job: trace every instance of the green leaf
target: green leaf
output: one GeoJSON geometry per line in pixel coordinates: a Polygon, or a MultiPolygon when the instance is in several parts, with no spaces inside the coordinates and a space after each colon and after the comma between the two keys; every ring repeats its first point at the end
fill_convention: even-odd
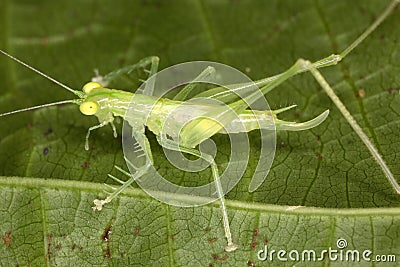
{"type": "MultiPolygon", "coordinates": [[[[231,253],[224,252],[225,241],[218,203],[194,208],[179,208],[160,203],[136,188],[130,189],[99,212],[93,212],[91,208],[94,198],[104,197],[104,183],[112,184],[108,172],[125,180],[112,166],[125,166],[120,139],[114,139],[108,127],[92,132],[89,151],[83,150],[86,130],[97,123],[96,119],[82,115],[74,104],[47,108],[0,118],[0,210],[1,266],[156,266],[229,266],[264,265],[257,258],[257,252],[267,244],[269,250],[313,250],[337,249],[336,241],[345,238],[349,249],[399,257],[400,239],[400,200],[367,149],[311,76],[306,73],[288,80],[267,96],[270,106],[275,109],[294,104],[299,105],[296,110],[280,114],[281,119],[305,121],[330,108],[330,117],[318,127],[308,131],[277,133],[277,149],[273,166],[263,185],[254,194],[246,191],[257,160],[257,133],[250,133],[252,155],[245,176],[226,197],[233,237],[240,249],[231,253]]],[[[268,77],[286,70],[300,57],[313,61],[343,50],[377,17],[390,1],[279,1],[227,1],[34,1],[5,1],[0,2],[0,47],[70,87],[80,89],[94,74],[95,67],[103,74],[154,54],[161,58],[160,69],[182,62],[196,60],[211,60],[230,65],[246,73],[253,79],[268,77]]],[[[400,175],[397,160],[400,156],[400,148],[399,41],[399,8],[339,65],[321,70],[324,76],[379,150],[397,179],[400,175]],[[360,89],[366,91],[363,98],[358,93],[360,89]]],[[[0,113],[36,105],[75,97],[42,77],[2,56],[0,60],[0,113]]],[[[184,183],[203,182],[210,179],[208,170],[189,177],[171,169],[154,139],[149,132],[158,170],[184,183]]],[[[274,266],[396,266],[392,263],[333,261],[326,256],[322,261],[284,262],[274,259],[274,266]]],[[[220,151],[216,161],[224,164],[229,160],[222,155],[229,149],[224,136],[216,136],[215,140],[220,151]]]]}

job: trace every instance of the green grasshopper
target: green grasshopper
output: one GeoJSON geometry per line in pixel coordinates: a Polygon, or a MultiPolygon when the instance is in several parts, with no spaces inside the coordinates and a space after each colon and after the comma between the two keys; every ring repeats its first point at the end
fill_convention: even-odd
{"type": "MultiPolygon", "coordinates": [[[[116,128],[113,122],[115,117],[121,117],[129,123],[138,146],[136,151],[142,151],[146,162],[140,166],[136,166],[131,161],[126,164],[133,166],[136,172],[131,174],[116,166],[118,170],[127,175],[129,179],[123,182],[112,176],[108,175],[122,184],[104,199],[95,199],[93,210],[99,210],[140,177],[144,175],[153,163],[153,159],[149,143],[144,131],[146,127],[156,135],[158,143],[164,148],[182,152],[199,157],[209,163],[216,185],[221,204],[225,234],[227,241],[226,251],[234,251],[237,247],[232,240],[223,191],[219,182],[219,169],[212,156],[200,152],[195,148],[206,139],[218,133],[224,134],[239,131],[246,132],[260,128],[259,120],[267,121],[267,127],[274,127],[278,130],[300,131],[315,127],[324,121],[328,115],[328,110],[310,121],[299,123],[284,121],[277,118],[277,114],[294,107],[292,106],[278,110],[264,110],[254,111],[248,110],[249,105],[259,99],[260,94],[250,92],[243,100],[237,93],[247,90],[249,84],[236,84],[223,87],[216,87],[197,94],[192,98],[206,98],[216,100],[226,104],[237,114],[237,118],[232,117],[223,112],[216,114],[210,114],[210,119],[196,120],[184,125],[177,141],[168,137],[168,133],[163,133],[161,122],[166,120],[172,108],[179,106],[195,89],[196,83],[191,83],[184,87],[176,96],[171,99],[164,98],[156,99],[152,96],[106,88],[105,85],[121,75],[128,74],[137,69],[149,67],[149,78],[157,73],[159,58],[155,57],[148,57],[133,65],[117,70],[84,85],[81,91],[73,89],[48,76],[18,59],[1,50],[0,51],[5,55],[76,95],[78,99],[67,100],[23,109],[0,114],[1,117],[25,111],[56,105],[70,103],[77,104],[82,113],[89,116],[93,115],[97,117],[100,123],[88,129],[85,140],[85,149],[89,150],[89,136],[92,131],[107,125],[111,125],[115,138],[117,134],[116,128]],[[145,120],[140,115],[145,110],[151,115],[145,120]],[[128,110],[139,116],[126,116],[128,110]],[[245,125],[238,129],[237,124],[245,125]]],[[[285,81],[298,74],[305,72],[310,72],[334,103],[367,147],[387,177],[396,192],[400,194],[400,188],[386,164],[372,143],[318,70],[320,68],[336,65],[364,40],[392,11],[400,0],[394,0],[389,5],[370,27],[340,54],[334,54],[314,62],[302,59],[297,60],[295,64],[283,73],[254,82],[263,96],[285,81]]],[[[198,75],[204,77],[214,72],[213,68],[208,68],[198,75]]],[[[257,189],[258,184],[252,180],[249,188],[252,192],[257,189]]],[[[200,104],[193,104],[190,108],[195,110],[203,108],[200,104]]]]}

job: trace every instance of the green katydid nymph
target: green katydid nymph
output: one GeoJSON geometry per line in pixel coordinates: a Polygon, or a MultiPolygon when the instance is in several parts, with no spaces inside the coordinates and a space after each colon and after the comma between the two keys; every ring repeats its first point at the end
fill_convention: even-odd
{"type": "MultiPolygon", "coordinates": [[[[275,127],[279,130],[287,130],[298,131],[312,128],[323,122],[329,114],[328,110],[311,120],[303,123],[289,122],[277,119],[277,114],[295,107],[294,105],[274,111],[268,110],[255,112],[247,110],[244,102],[234,103],[238,100],[234,96],[232,106],[239,112],[239,117],[233,120],[225,127],[218,123],[205,119],[190,127],[181,133],[182,144],[175,144],[160,138],[161,128],[161,122],[167,118],[171,110],[180,105],[193,87],[188,85],[179,92],[173,99],[162,98],[157,100],[155,97],[133,93],[125,91],[105,88],[102,84],[107,83],[116,77],[140,67],[151,65],[149,77],[156,73],[159,58],[155,57],[145,58],[136,64],[110,73],[102,77],[95,77],[101,82],[89,82],[84,85],[81,91],[71,89],[3,51],[0,51],[4,54],[27,67],[62,86],[79,97],[78,99],[68,100],[5,113],[0,116],[4,116],[24,111],[55,105],[69,103],[77,104],[82,114],[90,116],[96,116],[99,120],[99,124],[88,129],[85,141],[85,149],[89,150],[89,139],[91,131],[110,124],[113,130],[114,137],[118,137],[113,121],[116,116],[121,117],[128,121],[133,127],[141,126],[140,130],[135,130],[135,136],[147,156],[148,164],[139,168],[135,174],[131,175],[120,168],[116,166],[117,169],[131,177],[105,199],[94,201],[94,210],[101,210],[104,204],[108,203],[143,174],[152,162],[152,156],[149,144],[143,130],[146,125],[158,138],[159,144],[169,149],[178,149],[183,152],[202,157],[206,157],[193,148],[205,139],[217,133],[224,133],[236,132],[242,129],[248,131],[258,128],[260,119],[266,122],[266,127],[275,127]],[[129,107],[129,112],[135,114],[135,118],[129,118],[125,116],[129,107]],[[150,116],[145,120],[140,114],[151,111],[150,116]],[[237,128],[237,124],[244,125],[244,128],[237,128]]],[[[223,212],[226,234],[228,242],[227,250],[232,250],[237,247],[232,242],[222,190],[219,189],[223,212]]],[[[257,86],[263,86],[264,90],[270,90],[277,85],[268,78],[257,82],[257,86]]],[[[217,92],[224,88],[218,87],[210,90],[214,97],[221,96],[226,98],[228,91],[217,92]]],[[[213,168],[214,180],[219,181],[218,169],[213,159],[207,159],[213,168]]],[[[248,86],[243,84],[230,86],[230,90],[234,91],[248,86]]],[[[198,76],[204,75],[209,72],[214,72],[213,68],[208,68],[198,76]]],[[[191,109],[202,109],[201,104],[192,104],[191,109]]],[[[227,95],[233,97],[233,92],[227,95]]],[[[116,177],[110,177],[120,182],[116,177]]],[[[206,92],[202,92],[203,97],[206,92]]]]}
{"type": "MultiPolygon", "coordinates": [[[[129,73],[136,69],[149,67],[149,78],[157,73],[159,57],[148,57],[133,65],[117,70],[84,85],[82,90],[74,90],[28,65],[5,52],[0,50],[5,55],[52,81],[76,95],[77,99],[67,100],[23,109],[0,114],[0,117],[16,113],[60,104],[71,103],[79,105],[80,110],[84,115],[95,116],[99,119],[99,124],[90,128],[86,134],[85,149],[89,150],[89,138],[91,131],[111,124],[115,138],[117,134],[116,128],[113,123],[114,117],[121,117],[131,125],[133,134],[146,158],[146,163],[136,169],[135,173],[131,174],[116,166],[116,168],[130,177],[125,183],[110,175],[110,177],[123,184],[103,199],[94,201],[94,210],[99,210],[145,173],[153,162],[150,146],[144,131],[145,127],[154,133],[160,145],[165,148],[179,151],[202,158],[209,163],[216,185],[221,204],[225,234],[227,241],[226,251],[234,251],[237,247],[232,239],[224,198],[224,194],[219,183],[219,170],[213,158],[200,152],[196,148],[204,140],[218,133],[223,134],[241,131],[248,132],[259,128],[259,121],[264,121],[264,126],[272,125],[278,130],[298,131],[305,130],[315,127],[321,123],[327,118],[329,111],[327,110],[313,119],[306,122],[299,123],[284,121],[277,118],[278,114],[295,106],[291,106],[277,110],[260,110],[254,111],[248,110],[248,103],[256,102],[260,95],[256,94],[250,94],[243,100],[236,94],[248,86],[245,84],[237,84],[209,89],[196,95],[192,98],[200,97],[221,101],[239,115],[235,118],[229,117],[225,125],[207,119],[197,120],[185,126],[180,133],[179,142],[164,137],[161,130],[161,122],[165,120],[173,109],[187,100],[194,87],[192,84],[187,85],[172,99],[163,98],[157,99],[150,95],[145,95],[119,90],[106,88],[106,85],[116,77],[123,74],[129,73]],[[134,117],[125,117],[128,110],[139,115],[134,117]],[[151,115],[145,120],[140,116],[143,112],[151,115]],[[237,128],[239,123],[245,128],[237,128]]],[[[394,0],[389,5],[370,27],[347,48],[340,54],[335,54],[314,62],[300,59],[286,71],[274,76],[262,79],[254,82],[263,96],[285,81],[298,74],[305,72],[310,72],[322,88],[326,92],[357,134],[367,147],[397,193],[400,194],[400,187],[375,147],[321,74],[318,69],[335,65],[341,61],[369,35],[395,8],[400,0],[394,0]]],[[[197,75],[202,76],[215,71],[211,66],[197,75]]],[[[194,103],[189,107],[194,110],[202,108],[201,104],[194,103]]],[[[258,188],[250,185],[250,192],[258,188]]],[[[184,122],[177,121],[177,125],[184,122]]]]}

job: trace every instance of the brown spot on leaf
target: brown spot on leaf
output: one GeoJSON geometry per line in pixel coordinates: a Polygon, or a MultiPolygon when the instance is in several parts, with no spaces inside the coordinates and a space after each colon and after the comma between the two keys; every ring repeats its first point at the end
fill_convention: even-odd
{"type": "Polygon", "coordinates": [[[250,245],[250,248],[253,249],[257,247],[258,246],[258,242],[257,241],[253,241],[250,245]]]}
{"type": "Polygon", "coordinates": [[[108,242],[110,239],[110,235],[112,232],[112,225],[109,225],[105,230],[101,237],[102,240],[108,242]]]}
{"type": "Polygon", "coordinates": [[[82,165],[82,168],[87,169],[89,168],[89,162],[85,161],[82,165]]]}
{"type": "Polygon", "coordinates": [[[11,231],[8,231],[2,238],[2,242],[5,244],[7,249],[10,249],[12,244],[12,240],[11,231]]]}
{"type": "Polygon", "coordinates": [[[50,259],[52,255],[51,249],[53,237],[52,235],[47,235],[47,250],[46,255],[45,255],[47,260],[50,261],[50,259]]]}
{"type": "Polygon", "coordinates": [[[105,230],[101,237],[102,240],[106,242],[107,245],[105,249],[104,250],[104,257],[108,259],[112,258],[110,247],[110,236],[112,232],[112,225],[109,225],[105,230]]]}
{"type": "Polygon", "coordinates": [[[134,235],[137,236],[139,235],[140,229],[138,225],[135,229],[135,231],[134,235]]]}
{"type": "Polygon", "coordinates": [[[257,229],[256,228],[253,232],[253,237],[257,237],[259,234],[259,230],[257,229]]]}
{"type": "Polygon", "coordinates": [[[364,98],[366,94],[365,90],[363,89],[359,89],[357,92],[357,97],[362,98],[364,98]]]}
{"type": "Polygon", "coordinates": [[[104,251],[104,257],[108,259],[112,258],[111,254],[110,247],[108,244],[107,247],[104,251]]]}
{"type": "Polygon", "coordinates": [[[212,254],[213,259],[217,261],[226,261],[224,260],[228,259],[228,255],[225,254],[225,255],[221,257],[216,254],[212,254]]]}
{"type": "Polygon", "coordinates": [[[213,243],[218,239],[216,238],[211,238],[209,239],[208,240],[209,243],[213,243]]]}

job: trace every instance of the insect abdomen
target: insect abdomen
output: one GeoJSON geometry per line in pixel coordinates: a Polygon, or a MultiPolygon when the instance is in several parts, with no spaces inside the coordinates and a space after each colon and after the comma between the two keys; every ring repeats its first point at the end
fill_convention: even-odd
{"type": "Polygon", "coordinates": [[[246,110],[240,114],[228,124],[217,133],[227,134],[228,133],[233,133],[248,132],[253,130],[263,128],[261,129],[275,130],[275,123],[274,123],[276,116],[273,112],[269,110],[263,111],[256,111],[246,110]]]}

